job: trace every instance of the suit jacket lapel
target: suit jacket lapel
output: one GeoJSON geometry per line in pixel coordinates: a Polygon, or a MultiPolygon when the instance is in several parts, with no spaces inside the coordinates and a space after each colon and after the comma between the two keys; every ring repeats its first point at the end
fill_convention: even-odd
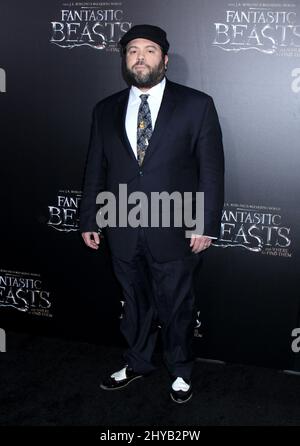
{"type": "Polygon", "coordinates": [[[125,124],[127,107],[129,98],[129,95],[130,89],[126,89],[123,94],[118,100],[116,107],[116,124],[117,132],[121,141],[123,145],[128,151],[130,155],[135,162],[137,162],[136,158],[134,154],[128,138],[127,135],[125,124]]]}
{"type": "MultiPolygon", "coordinates": [[[[171,83],[167,80],[165,89],[158,115],[156,121],[153,133],[148,145],[143,163],[143,166],[145,163],[157,148],[162,137],[163,137],[169,126],[170,121],[177,104],[176,97],[171,87],[171,83]]],[[[123,145],[129,153],[133,160],[137,163],[137,160],[134,154],[126,133],[125,122],[130,89],[126,89],[119,98],[116,107],[116,126],[119,137],[123,145]]]]}
{"type": "Polygon", "coordinates": [[[158,115],[156,121],[153,133],[146,151],[143,163],[143,166],[149,158],[158,147],[161,140],[168,129],[172,116],[177,104],[176,97],[170,86],[170,82],[167,80],[164,93],[158,115]]]}

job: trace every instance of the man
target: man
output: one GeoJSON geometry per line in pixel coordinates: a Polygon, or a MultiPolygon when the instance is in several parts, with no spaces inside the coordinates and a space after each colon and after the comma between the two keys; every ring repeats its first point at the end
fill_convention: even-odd
{"type": "MultiPolygon", "coordinates": [[[[103,231],[110,247],[114,271],[123,289],[125,303],[121,329],[129,347],[124,355],[125,363],[121,370],[112,374],[102,382],[101,388],[106,390],[121,389],[133,381],[153,371],[152,355],[159,329],[162,335],[165,362],[171,377],[170,395],[173,401],[183,404],[192,397],[191,377],[193,364],[192,342],[195,317],[195,299],[193,285],[195,271],[204,250],[210,246],[212,238],[218,238],[223,201],[223,177],[224,165],[221,129],[212,98],[205,93],[173,83],[166,78],[169,45],[165,31],[158,27],[150,25],[138,25],[131,28],[121,39],[124,74],[130,87],[99,102],[94,109],[83,196],[81,204],[80,227],[84,241],[91,249],[98,249],[100,242],[96,220],[96,198],[99,192],[105,191],[112,192],[116,198],[117,208],[124,206],[124,199],[118,197],[119,185],[126,185],[128,194],[141,191],[150,199],[153,192],[178,192],[183,196],[185,192],[204,192],[204,230],[202,234],[192,233],[191,238],[186,238],[185,227],[140,225],[108,225],[103,231]]],[[[171,219],[174,224],[175,209],[169,211],[171,219]]]]}

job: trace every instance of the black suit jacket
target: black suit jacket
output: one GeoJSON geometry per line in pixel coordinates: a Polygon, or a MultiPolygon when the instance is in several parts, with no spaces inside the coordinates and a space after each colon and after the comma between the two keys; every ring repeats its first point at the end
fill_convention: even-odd
{"type": "MultiPolygon", "coordinates": [[[[193,192],[200,191],[205,193],[204,235],[219,237],[221,215],[224,198],[224,161],[221,130],[213,99],[205,93],[171,82],[167,80],[161,105],[153,133],[146,152],[142,167],[139,166],[126,134],[125,119],[130,88],[126,89],[99,102],[94,108],[82,200],[80,208],[80,232],[98,231],[96,220],[97,207],[96,196],[101,191],[109,191],[118,196],[119,184],[127,184],[128,194],[135,191],[142,191],[148,196],[153,192],[193,192]]],[[[186,228],[147,227],[146,235],[150,251],[155,259],[162,262],[176,259],[191,255],[190,240],[184,237],[186,228]]],[[[109,244],[112,254],[125,260],[131,260],[137,242],[138,228],[126,227],[107,227],[104,232],[109,244]]]]}

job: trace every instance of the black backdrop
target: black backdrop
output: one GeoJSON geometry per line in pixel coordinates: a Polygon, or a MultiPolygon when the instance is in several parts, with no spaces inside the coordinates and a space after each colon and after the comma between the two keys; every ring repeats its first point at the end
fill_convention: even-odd
{"type": "Polygon", "coordinates": [[[198,290],[199,312],[195,327],[195,341],[200,357],[300,371],[300,362],[296,351],[292,350],[292,330],[299,326],[299,252],[300,80],[300,3],[243,3],[218,0],[153,0],[141,8],[137,0],[106,2],[34,1],[1,2],[0,25],[1,199],[0,327],[111,344],[118,342],[118,327],[122,306],[121,293],[112,273],[108,248],[104,241],[98,254],[85,248],[78,233],[78,209],[93,104],[102,98],[123,88],[125,84],[121,75],[117,41],[132,25],[146,22],[165,27],[171,44],[168,76],[171,80],[205,91],[213,96],[222,125],[226,160],[226,194],[221,237],[209,250],[199,275],[198,290]]]}

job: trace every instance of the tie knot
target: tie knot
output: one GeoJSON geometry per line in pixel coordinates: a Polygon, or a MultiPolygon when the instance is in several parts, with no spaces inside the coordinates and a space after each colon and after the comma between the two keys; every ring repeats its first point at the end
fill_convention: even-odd
{"type": "Polygon", "coordinates": [[[140,96],[142,103],[145,103],[147,100],[149,96],[148,94],[141,94],[140,96]]]}

